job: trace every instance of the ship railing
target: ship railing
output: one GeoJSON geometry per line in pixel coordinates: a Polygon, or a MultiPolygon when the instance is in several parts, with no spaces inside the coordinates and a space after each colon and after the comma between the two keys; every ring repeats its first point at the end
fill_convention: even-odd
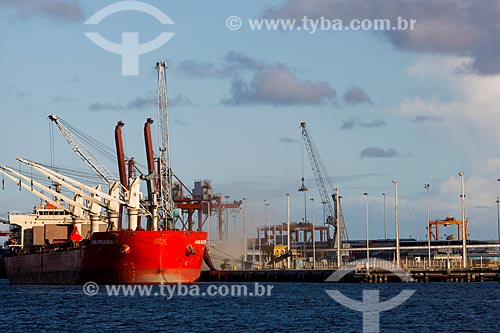
{"type": "Polygon", "coordinates": [[[12,211],[8,212],[8,215],[26,215],[33,214],[33,212],[27,212],[15,211],[12,211]]]}

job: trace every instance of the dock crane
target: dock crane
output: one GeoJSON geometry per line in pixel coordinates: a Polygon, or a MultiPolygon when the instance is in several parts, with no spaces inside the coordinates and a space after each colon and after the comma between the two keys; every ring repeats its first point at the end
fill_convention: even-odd
{"type": "Polygon", "coordinates": [[[164,225],[169,229],[174,229],[174,213],[173,215],[174,204],[172,194],[172,173],[170,159],[170,150],[168,128],[168,102],[166,88],[166,76],[167,62],[157,62],[156,67],[158,75],[158,94],[157,98],[158,120],[158,124],[160,159],[160,168],[159,172],[160,180],[159,192],[160,196],[159,213],[159,218],[164,225]]]}
{"type": "Polygon", "coordinates": [[[326,219],[326,223],[334,226],[334,246],[337,250],[337,263],[340,267],[341,259],[341,255],[340,251],[342,240],[346,240],[348,239],[343,216],[340,204],[340,197],[338,194],[338,190],[334,188],[326,169],[320,157],[319,153],[307,127],[306,122],[301,122],[300,126],[304,144],[308,154],[319,192],[321,197],[321,201],[325,203],[325,209],[327,213],[326,219]],[[331,197],[334,201],[330,200],[331,197]]]}

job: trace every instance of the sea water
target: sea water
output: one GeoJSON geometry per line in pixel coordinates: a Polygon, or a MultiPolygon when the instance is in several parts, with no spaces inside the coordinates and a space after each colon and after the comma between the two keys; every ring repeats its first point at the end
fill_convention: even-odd
{"type": "Polygon", "coordinates": [[[137,292],[132,296],[125,296],[121,291],[111,296],[105,286],[99,286],[99,290],[94,296],[87,296],[81,286],[46,286],[0,285],[0,293],[2,308],[0,312],[0,332],[36,332],[40,331],[63,332],[101,332],[105,331],[122,332],[343,332],[363,332],[363,313],[340,304],[327,294],[327,290],[337,290],[355,302],[363,302],[363,290],[378,290],[380,302],[394,298],[403,290],[415,290],[412,296],[401,304],[379,314],[379,332],[500,332],[500,283],[484,283],[425,283],[356,284],[314,283],[259,283],[266,288],[266,294],[252,292],[255,288],[255,283],[201,284],[185,286],[196,288],[162,293],[158,286],[153,286],[149,295],[141,295],[137,292]],[[203,295],[211,285],[213,290],[228,292],[235,285],[244,285],[252,295],[203,295]],[[186,290],[190,290],[192,294],[185,294],[186,290]]]}

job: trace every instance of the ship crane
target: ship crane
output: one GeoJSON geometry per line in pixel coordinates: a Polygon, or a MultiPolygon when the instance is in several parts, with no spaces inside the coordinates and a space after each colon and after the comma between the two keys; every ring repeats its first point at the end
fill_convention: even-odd
{"type": "Polygon", "coordinates": [[[89,201],[91,208],[96,212],[100,211],[100,207],[106,208],[110,226],[115,227],[117,224],[118,215],[120,204],[126,205],[126,202],[119,199],[120,191],[120,187],[118,181],[110,185],[110,192],[108,194],[100,190],[100,187],[95,188],[84,184],[38,164],[21,158],[16,158],[21,162],[30,166],[54,182],[63,186],[76,194],[89,201]],[[103,198],[104,202],[100,199],[96,199],[96,197],[103,198]],[[83,191],[91,192],[91,195],[90,195],[83,191]]]}
{"type": "Polygon", "coordinates": [[[69,124],[65,122],[55,114],[52,114],[47,117],[55,123],[73,151],[92,169],[96,172],[96,174],[108,184],[113,183],[117,181],[116,177],[81,143],[78,139],[68,128],[69,124]]]}
{"type": "MultiPolygon", "coordinates": [[[[74,200],[44,185],[39,183],[6,166],[0,166],[0,173],[41,199],[44,200],[54,208],[63,211],[67,212],[74,226],[81,232],[82,230],[81,225],[90,219],[88,217],[85,212],[89,212],[91,216],[90,221],[99,221],[100,219],[99,214],[101,210],[95,211],[94,209],[87,207],[83,204],[83,199],[81,196],[75,195],[74,200]],[[62,200],[68,203],[69,207],[62,204],[60,200],[62,200]],[[45,192],[55,196],[52,198],[45,194],[45,192]],[[29,184],[27,184],[21,180],[29,181],[29,184]],[[18,179],[13,176],[19,177],[18,179]]],[[[20,219],[12,220],[10,215],[8,223],[17,225],[22,229],[33,227],[31,220],[31,225],[27,224],[30,222],[20,219]]],[[[24,244],[24,232],[21,230],[20,237],[20,245],[24,244]]]]}
{"type": "MultiPolygon", "coordinates": [[[[54,199],[46,195],[42,192],[37,190],[30,185],[27,184],[14,177],[9,173],[12,169],[2,165],[0,168],[0,173],[7,177],[9,179],[18,184],[23,188],[31,192],[40,198],[48,203],[52,204],[55,208],[59,209],[64,210],[72,214],[73,213],[71,209],[61,204],[58,199],[54,199]]],[[[18,177],[19,173],[16,172],[11,172],[18,177]]],[[[60,193],[57,193],[57,196],[60,197],[60,193]]],[[[32,183],[35,185],[35,182],[32,183]]]]}
{"type": "Polygon", "coordinates": [[[342,240],[347,240],[347,234],[340,204],[340,198],[336,189],[334,189],[333,185],[312,138],[305,122],[300,123],[304,144],[308,154],[312,170],[314,174],[321,200],[321,201],[325,203],[325,209],[327,213],[326,219],[326,223],[334,226],[334,245],[337,250],[338,264],[340,263],[340,251],[342,240]],[[331,197],[334,201],[330,200],[331,197]]]}
{"type": "MultiPolygon", "coordinates": [[[[19,185],[52,205],[57,209],[63,210],[71,214],[72,223],[81,233],[82,229],[82,224],[89,220],[90,215],[91,231],[97,231],[101,220],[101,208],[91,203],[88,207],[83,203],[83,196],[79,193],[75,193],[74,198],[71,198],[60,193],[55,190],[40,183],[6,166],[0,165],[0,172],[19,185]],[[51,198],[44,194],[45,192],[54,196],[54,199],[51,198]],[[70,207],[67,207],[60,202],[63,201],[68,203],[70,207]],[[19,177],[19,180],[13,177],[12,175],[19,177]],[[29,185],[23,182],[22,180],[29,182],[29,185]]],[[[97,197],[94,195],[88,198],[90,198],[95,201],[97,197]]],[[[23,242],[23,237],[22,235],[21,242],[23,242]]],[[[19,226],[23,227],[24,223],[19,226]]]]}
{"type": "MultiPolygon", "coordinates": [[[[119,199],[119,186],[117,182],[111,185],[111,195],[101,191],[99,186],[95,188],[86,185],[33,162],[18,157],[19,161],[32,167],[37,171],[63,186],[74,192],[76,197],[83,199],[84,197],[89,203],[88,207],[77,201],[64,197],[56,192],[40,184],[35,184],[49,193],[57,195],[70,204],[75,208],[70,212],[77,217],[83,218],[83,214],[76,214],[76,208],[90,213],[92,232],[98,231],[98,226],[100,217],[101,207],[107,209],[108,221],[110,227],[116,226],[116,222],[118,218],[118,212],[120,205],[124,205],[128,211],[129,219],[129,228],[133,230],[137,229],[137,218],[139,214],[142,215],[146,214],[140,204],[140,178],[138,177],[130,180],[129,189],[126,196],[125,201],[119,199]],[[90,192],[90,195],[84,191],[90,192]],[[104,199],[104,203],[101,199],[104,199]]],[[[25,184],[26,188],[30,186],[25,184]]]]}
{"type": "Polygon", "coordinates": [[[28,161],[18,157],[19,161],[31,166],[41,173],[48,176],[52,180],[71,190],[80,195],[85,197],[92,204],[106,208],[107,210],[110,228],[115,228],[120,205],[124,205],[128,211],[129,219],[129,229],[136,230],[138,225],[138,215],[148,215],[147,211],[141,206],[140,200],[141,196],[140,191],[140,177],[130,178],[128,186],[128,190],[125,195],[125,200],[119,199],[120,187],[118,182],[113,183],[110,188],[110,194],[105,193],[98,188],[93,188],[75,180],[44,167],[36,163],[28,161]],[[83,190],[90,192],[95,196],[94,199],[88,197],[83,190]],[[106,201],[95,200],[95,197],[103,198],[106,201]],[[77,187],[81,188],[80,191],[77,187]]]}

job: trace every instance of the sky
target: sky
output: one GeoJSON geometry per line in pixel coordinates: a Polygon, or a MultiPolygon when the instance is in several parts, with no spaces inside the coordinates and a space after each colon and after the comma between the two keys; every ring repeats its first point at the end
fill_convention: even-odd
{"type": "MultiPolygon", "coordinates": [[[[264,224],[264,199],[269,204],[267,212],[272,222],[286,221],[286,193],[291,193],[292,221],[304,218],[304,196],[297,191],[304,174],[308,199],[314,198],[316,224],[322,224],[323,209],[309,161],[303,153],[300,123],[305,120],[334,186],[339,188],[349,239],[365,239],[365,191],[368,195],[370,238],[383,238],[384,199],[382,193],[386,193],[387,235],[394,238],[394,179],[398,179],[400,236],[426,239],[427,208],[425,184],[429,184],[430,219],[461,218],[461,190],[459,172],[464,172],[466,214],[472,239],[497,239],[497,197],[500,193],[500,160],[498,146],[500,122],[500,19],[500,1],[393,1],[291,0],[269,1],[143,1],[171,18],[169,25],[146,13],[131,10],[113,13],[95,25],[84,24],[94,13],[119,1],[45,0],[0,0],[0,28],[4,32],[0,44],[0,66],[1,128],[0,163],[17,167],[16,156],[50,164],[50,124],[47,116],[53,113],[108,146],[114,147],[114,125],[120,120],[126,124],[123,129],[126,154],[145,164],[142,130],[146,117],[156,118],[156,61],[168,61],[169,129],[173,172],[188,185],[199,179],[211,179],[215,192],[230,196],[230,201],[246,197],[248,223],[264,224]],[[163,32],[175,34],[165,44],[138,57],[138,75],[122,75],[122,57],[100,47],[87,38],[85,32],[97,32],[105,39],[120,44],[124,32],[139,32],[139,43],[147,43],[163,32]],[[414,30],[328,29],[328,22],[341,22],[347,26],[354,19],[372,21],[379,19],[397,20],[414,20],[414,30]],[[259,20],[302,23],[305,18],[317,23],[316,32],[305,26],[256,29],[252,24],[259,20]]],[[[38,200],[6,179],[4,191],[0,191],[0,218],[10,211],[29,211],[38,200]]],[[[55,129],[54,138],[54,160],[55,165],[86,168],[55,129]]],[[[113,162],[103,161],[111,170],[117,170],[113,162]]],[[[311,200],[307,200],[309,213],[313,208],[311,200]]],[[[449,227],[442,233],[457,233],[449,227]]]]}

